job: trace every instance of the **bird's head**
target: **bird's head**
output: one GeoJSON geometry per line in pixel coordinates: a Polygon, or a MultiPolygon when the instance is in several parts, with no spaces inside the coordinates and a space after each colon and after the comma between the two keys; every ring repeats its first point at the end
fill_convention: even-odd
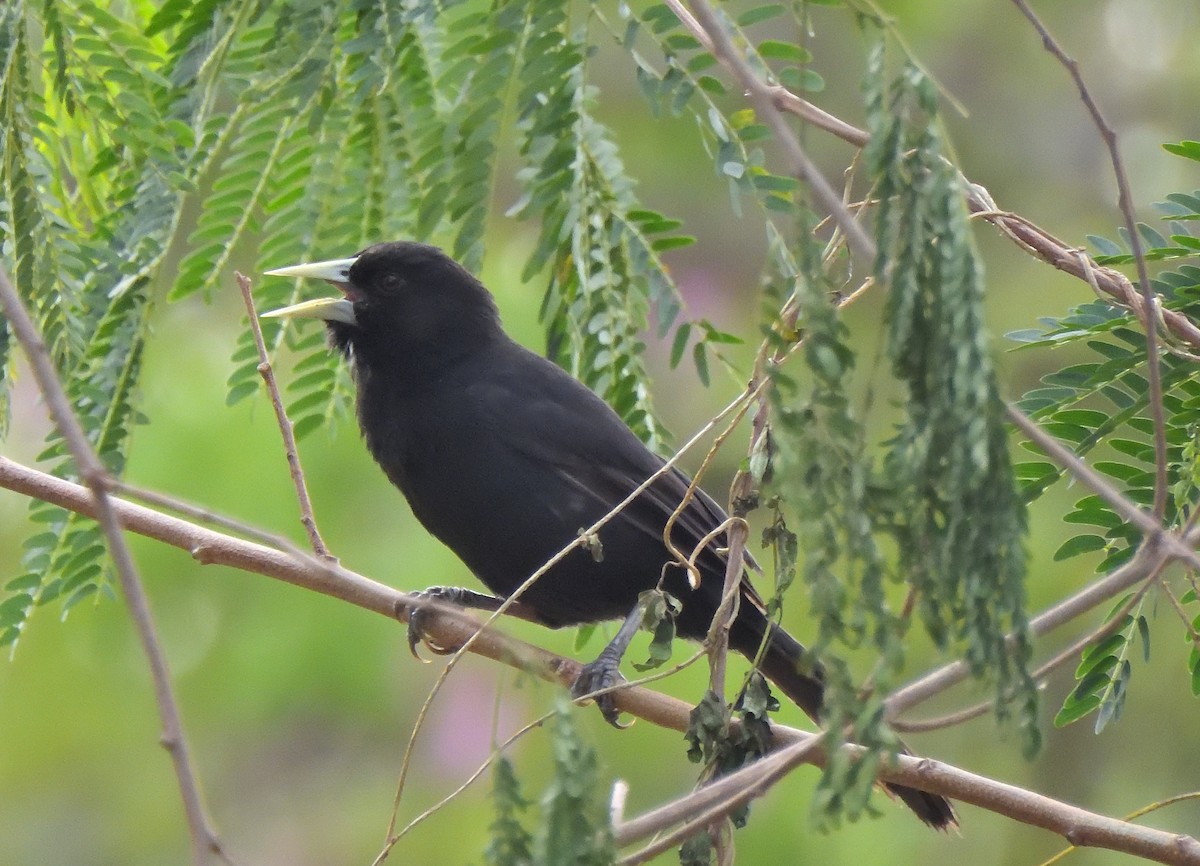
{"type": "Polygon", "coordinates": [[[401,241],[373,245],[348,258],[299,265],[267,271],[272,276],[322,279],[337,287],[343,295],[309,301],[261,314],[265,317],[314,318],[326,321],[332,343],[344,353],[369,364],[425,365],[463,354],[501,331],[497,311],[491,295],[474,276],[435,246],[401,241]]]}

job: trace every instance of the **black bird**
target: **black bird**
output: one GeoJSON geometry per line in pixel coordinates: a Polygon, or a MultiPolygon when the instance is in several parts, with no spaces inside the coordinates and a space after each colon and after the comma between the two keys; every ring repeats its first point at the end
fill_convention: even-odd
{"type": "MultiPolygon", "coordinates": [[[[492,592],[507,598],[530,575],[662,467],[664,461],[647,448],[604,401],[556,365],[511,340],[503,331],[492,295],[473,275],[434,246],[409,242],[375,244],[353,257],[268,271],[271,275],[325,279],[340,289],[344,297],[314,300],[264,315],[324,319],[332,345],[350,361],[357,386],[357,414],[367,447],[426,529],[448,546],[492,592]]],[[[627,618],[617,637],[585,671],[575,693],[584,694],[619,681],[618,662],[640,621],[638,594],[660,585],[683,603],[675,624],[682,637],[704,639],[720,601],[726,562],[715,541],[696,560],[702,579],[694,589],[667,551],[663,537],[666,521],[684,499],[690,479],[672,468],[598,532],[601,555],[578,546],[522,594],[520,603],[547,627],[627,618]]],[[[752,659],[766,639],[761,671],[815,721],[822,715],[823,675],[794,638],[768,621],[762,599],[743,575],[737,614],[729,633],[730,648],[752,659]]],[[[672,543],[690,554],[727,516],[712,498],[698,490],[673,524],[672,543]]],[[[955,823],[954,811],[945,798],[902,786],[888,785],[924,822],[941,829],[955,823]]],[[[609,700],[600,704],[611,722],[617,713],[609,700]]],[[[467,602],[487,597],[466,593],[467,602]]]]}

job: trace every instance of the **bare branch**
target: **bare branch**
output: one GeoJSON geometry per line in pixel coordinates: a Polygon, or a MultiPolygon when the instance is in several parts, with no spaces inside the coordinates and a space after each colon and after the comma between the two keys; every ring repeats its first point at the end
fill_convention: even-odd
{"type": "Polygon", "coordinates": [[[775,90],[758,76],[732,44],[717,14],[706,0],[690,0],[691,11],[710,43],[713,55],[731,71],[748,93],[758,115],[769,125],[776,140],[783,149],[791,174],[809,186],[821,208],[832,216],[845,235],[849,246],[856,256],[865,262],[868,271],[873,268],[876,255],[875,244],[854,215],[844,204],[841,197],[813,164],[776,102],[775,90]]]}
{"type": "MultiPolygon", "coordinates": [[[[1135,555],[1133,559],[1104,578],[1089,585],[1030,620],[1029,627],[1030,634],[1035,637],[1043,635],[1105,603],[1156,573],[1168,560],[1167,552],[1148,542],[1135,555]]],[[[887,718],[891,719],[966,679],[970,673],[968,665],[962,661],[954,661],[893,692],[885,702],[887,718]]],[[[1015,636],[1008,636],[1009,645],[1015,640],[1015,636]]]]}
{"type": "MultiPolygon", "coordinates": [[[[1061,835],[1077,847],[1095,847],[1121,851],[1161,863],[1200,866],[1200,843],[1194,837],[1143,827],[1087,811],[1008,784],[989,779],[928,759],[897,755],[893,765],[880,768],[880,779],[932,791],[965,803],[971,803],[1061,835]]],[[[793,767],[805,762],[823,765],[824,755],[812,745],[816,735],[805,735],[757,762],[665,806],[613,828],[617,843],[624,846],[684,820],[704,809],[704,820],[712,820],[708,810],[718,803],[730,809],[757,796],[793,767]]],[[[854,754],[862,754],[861,746],[844,746],[854,754]]]]}
{"type": "Polygon", "coordinates": [[[80,476],[90,491],[89,499],[106,538],[108,549],[138,636],[149,665],[158,712],[162,726],[161,742],[171,757],[189,828],[193,862],[199,866],[213,855],[229,860],[204,806],[196,773],[191,761],[165,655],[162,649],[150,606],[109,494],[110,477],[91,445],[63,389],[46,346],[4,269],[0,267],[0,303],[14,335],[25,353],[54,423],[66,443],[80,476]]]}
{"type": "Polygon", "coordinates": [[[1192,569],[1200,569],[1200,559],[1193,548],[1165,528],[1159,520],[1143,511],[1125,497],[1112,485],[1068,448],[1044,431],[1012,404],[1008,404],[1005,409],[1009,419],[1035,444],[1054,460],[1106,501],[1116,513],[1142,533],[1148,542],[1163,543],[1171,557],[1185,561],[1192,569]]]}
{"type": "Polygon", "coordinates": [[[275,379],[253,299],[250,280],[239,272],[234,272],[249,316],[249,321],[260,358],[258,370],[266,385],[284,443],[287,462],[300,507],[301,521],[315,553],[323,558],[333,558],[322,538],[317,527],[313,509],[299,457],[294,434],[294,426],[288,417],[275,379]]]}

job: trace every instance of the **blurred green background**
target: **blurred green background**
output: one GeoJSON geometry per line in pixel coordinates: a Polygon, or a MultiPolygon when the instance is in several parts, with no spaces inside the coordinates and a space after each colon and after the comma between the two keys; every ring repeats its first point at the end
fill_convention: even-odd
{"type": "MultiPolygon", "coordinates": [[[[216,824],[237,862],[245,864],[370,863],[384,838],[407,732],[441,662],[421,666],[407,655],[402,629],[384,618],[264,578],[196,564],[186,554],[135,538],[133,544],[170,659],[194,756],[216,824]]],[[[186,829],[169,762],[162,749],[147,671],[122,603],[79,605],[64,623],[54,606],[38,611],[0,678],[0,863],[155,864],[187,860],[186,829]]],[[[1118,218],[1108,159],[1067,78],[1011,4],[992,0],[882,2],[917,55],[970,115],[945,114],[963,171],[1011,209],[1076,245],[1089,233],[1113,236],[1118,218]]],[[[232,276],[215,298],[162,306],[146,360],[142,409],[153,422],[135,432],[129,480],[302,539],[272,411],[261,397],[226,408],[225,383],[243,312],[232,276]]],[[[1054,677],[1046,688],[1046,748],[1032,764],[1021,759],[1015,737],[984,718],[950,731],[910,738],[916,751],[1115,816],[1200,785],[1199,705],[1189,697],[1177,624],[1165,622],[1150,665],[1138,661],[1124,717],[1096,738],[1088,721],[1059,732],[1047,724],[1070,684],[1069,670],[1054,677]]],[[[1200,137],[1200,10],[1193,0],[1057,0],[1041,11],[1083,71],[1120,139],[1141,217],[1154,219],[1148,203],[1200,185],[1196,164],[1165,155],[1159,143],[1200,137]]],[[[700,242],[670,259],[695,313],[752,338],[763,238],[756,217],[735,218],[724,185],[692,137],[688,120],[655,120],[637,90],[625,57],[599,36],[600,115],[615,129],[644,203],[684,223],[700,242]]],[[[820,835],[807,824],[808,799],[817,772],[802,769],[754,805],[750,826],[736,835],[740,863],[1038,863],[1062,847],[1053,835],[963,806],[961,836],[936,835],[881,799],[882,817],[820,835]]],[[[344,565],[404,589],[474,582],[452,555],[425,535],[365,452],[351,418],[304,441],[301,450],[321,530],[344,565]]],[[[402,824],[455,788],[486,758],[494,734],[505,735],[551,706],[552,690],[488,663],[467,658],[432,707],[400,811],[402,824]]],[[[629,815],[686,791],[696,778],[678,735],[642,724],[622,733],[604,727],[594,709],[577,715],[612,777],[630,782],[629,815]]],[[[1089,299],[1087,287],[1037,263],[982,224],[977,233],[987,267],[993,332],[999,335],[1089,299]]],[[[399,844],[390,862],[408,864],[480,863],[491,816],[486,778],[399,844]]],[[[495,218],[485,272],[512,335],[534,348],[543,346],[536,315],[542,288],[517,278],[535,228],[495,218]]],[[[829,88],[817,103],[859,125],[862,43],[844,12],[819,10],[811,50],[829,88]]],[[[1058,515],[1082,492],[1058,487],[1032,513],[1030,607],[1038,610],[1089,580],[1086,558],[1056,565],[1050,556],[1067,535],[1058,515]]],[[[680,442],[742,387],[737,373],[718,375],[705,391],[689,369],[666,370],[666,347],[650,342],[657,408],[680,442]]],[[[32,462],[48,428],[28,375],[21,378],[6,456],[32,462]]],[[[0,490],[0,576],[20,574],[20,543],[28,532],[23,498],[0,490]]],[[[1008,397],[1018,395],[1067,358],[1024,351],[1000,357],[1008,397]]],[[[527,794],[536,797],[547,779],[545,738],[535,732],[511,750],[527,794]]],[[[855,307],[848,317],[865,362],[873,357],[880,307],[878,295],[855,307]]],[[[834,182],[852,154],[849,148],[811,130],[805,139],[834,182]]],[[[1146,818],[1146,823],[1195,833],[1200,806],[1192,802],[1146,818]]],[[[512,633],[570,655],[575,635],[511,624],[512,633]]],[[[701,693],[702,671],[671,681],[669,691],[692,700],[701,693]]],[[[736,462],[736,445],[706,486],[719,498],[736,462]]],[[[983,694],[966,686],[920,714],[961,706],[983,694]]],[[[1118,855],[1081,851],[1070,858],[1081,865],[1126,862],[1118,855]]],[[[788,624],[801,638],[808,633],[803,611],[792,607],[788,624]]],[[[911,661],[914,674],[937,660],[918,648],[911,661]]],[[[502,214],[516,189],[500,189],[493,205],[502,214]]],[[[1044,656],[1068,640],[1064,633],[1038,645],[1044,656]]]]}

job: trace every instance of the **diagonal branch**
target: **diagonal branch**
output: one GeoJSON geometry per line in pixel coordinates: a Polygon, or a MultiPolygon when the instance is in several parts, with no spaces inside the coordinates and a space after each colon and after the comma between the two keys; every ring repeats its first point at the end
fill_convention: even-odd
{"type": "Polygon", "coordinates": [[[1035,444],[1083,483],[1108,502],[1117,514],[1141,532],[1148,542],[1162,543],[1172,557],[1182,560],[1192,569],[1200,570],[1200,557],[1189,544],[1163,526],[1159,519],[1143,511],[1125,497],[1097,472],[1090,467],[1071,450],[1043,430],[1016,407],[1010,404],[1006,408],[1009,419],[1035,444]]]}
{"type": "Polygon", "coordinates": [[[289,470],[296,492],[301,512],[301,522],[309,538],[310,544],[317,555],[324,558],[333,558],[318,530],[302,467],[299,458],[294,432],[294,426],[288,417],[278,388],[265,344],[253,298],[250,280],[239,272],[234,272],[249,316],[249,322],[260,359],[258,370],[265,383],[283,440],[289,470]]]}
{"type": "MultiPolygon", "coordinates": [[[[288,582],[390,617],[407,618],[407,610],[416,607],[432,611],[426,629],[432,638],[446,646],[460,645],[473,637],[471,651],[566,687],[577,678],[581,665],[505,635],[452,607],[401,592],[314,556],[290,554],[237,538],[112,497],[109,506],[122,527],[189,552],[199,563],[224,565],[288,582]]],[[[1200,843],[1192,837],[1141,827],[1097,814],[936,761],[899,755],[894,765],[880,767],[881,779],[928,790],[1058,833],[1076,845],[1109,848],[1169,864],[1200,866],[1200,843]]],[[[644,823],[636,819],[618,826],[618,838],[627,845],[668,825],[667,816],[694,814],[749,787],[755,797],[798,764],[823,761],[823,752],[810,746],[813,735],[782,726],[773,727],[777,751],[760,762],[714,783],[693,795],[712,799],[678,801],[685,804],[644,823]]],[[[93,517],[99,509],[88,488],[36,471],[0,456],[0,486],[93,517]]],[[[686,731],[691,707],[680,700],[638,686],[616,692],[619,709],[663,728],[686,731]]],[[[843,746],[853,756],[859,747],[843,746]]]]}
{"type": "MultiPolygon", "coordinates": [[[[882,767],[879,778],[892,782],[901,782],[949,796],[957,801],[971,803],[1061,835],[1076,847],[1095,847],[1121,851],[1158,862],[1186,866],[1200,866],[1200,842],[1190,836],[1166,832],[1101,815],[1005,783],[979,776],[937,761],[898,754],[893,765],[882,767]]],[[[662,827],[689,822],[698,813],[708,822],[725,806],[725,813],[758,796],[789,771],[803,762],[823,765],[826,756],[812,744],[816,735],[802,734],[794,739],[789,731],[789,744],[756,762],[676,801],[614,827],[614,837],[618,845],[626,845],[659,831],[662,827]]],[[[843,746],[853,754],[862,754],[862,746],[843,746]]],[[[643,860],[631,858],[623,862],[634,864],[643,860]]]]}
{"type": "Polygon", "coordinates": [[[205,810],[196,774],[190,758],[176,698],[173,693],[169,670],[146,594],[131,553],[121,532],[121,525],[109,494],[110,476],[93,449],[58,378],[47,347],[4,269],[0,267],[0,305],[16,338],[26,355],[51,416],[71,455],[81,478],[87,486],[96,518],[102,527],[117,576],[149,666],[162,729],[161,742],[171,756],[190,832],[193,862],[199,866],[213,853],[228,861],[221,842],[205,810]]]}
{"type": "MultiPolygon", "coordinates": [[[[1128,310],[1149,326],[1160,323],[1166,335],[1195,352],[1200,352],[1200,326],[1179,312],[1162,308],[1155,298],[1146,299],[1124,274],[1112,268],[1100,266],[1084,252],[1065,243],[1031,221],[1017,214],[999,209],[985,188],[964,178],[967,189],[967,204],[972,213],[989,222],[1005,236],[1042,261],[1067,274],[1085,282],[1107,297],[1110,303],[1128,310]]],[[[860,149],[870,141],[867,132],[827,112],[781,85],[764,85],[761,90],[771,98],[778,112],[791,115],[860,149]]],[[[708,33],[683,4],[682,0],[664,0],[694,37],[728,69],[734,71],[728,60],[714,51],[708,33]]]]}
{"type": "Polygon", "coordinates": [[[849,246],[858,257],[866,262],[868,271],[873,268],[876,255],[874,242],[838,194],[820,172],[802,147],[799,139],[775,103],[773,90],[749,65],[739,52],[735,50],[724,26],[712,6],[705,0],[690,0],[694,21],[702,30],[714,56],[730,69],[747,92],[759,115],[766,121],[784,152],[791,173],[809,186],[822,209],[832,217],[845,234],[849,246]]]}

